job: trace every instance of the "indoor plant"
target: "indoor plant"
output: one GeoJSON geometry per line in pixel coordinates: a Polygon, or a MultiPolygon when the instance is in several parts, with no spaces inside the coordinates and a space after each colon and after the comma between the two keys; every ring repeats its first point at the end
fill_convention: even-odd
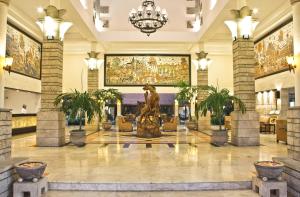
{"type": "MultiPolygon", "coordinates": [[[[193,101],[196,97],[198,93],[198,87],[189,85],[188,83],[182,81],[178,83],[176,87],[179,88],[179,92],[176,95],[176,100],[177,100],[179,104],[184,106],[185,110],[186,110],[188,105],[190,109],[191,109],[191,105],[193,104],[193,101]]],[[[195,110],[195,114],[196,120],[192,118],[191,110],[190,111],[188,120],[186,123],[187,128],[191,130],[197,130],[198,125],[197,123],[198,117],[197,110],[195,110]]],[[[196,107],[197,109],[197,105],[196,103],[196,107]]]]}
{"type": "Polygon", "coordinates": [[[56,97],[54,104],[59,107],[59,109],[65,113],[65,114],[70,116],[68,117],[71,119],[79,118],[79,129],[70,131],[70,140],[74,145],[79,146],[84,146],[85,144],[86,133],[84,129],[82,127],[85,116],[85,114],[87,118],[87,122],[90,123],[97,109],[97,105],[96,102],[91,96],[88,92],[80,92],[76,90],[72,91],[74,92],[68,93],[63,93],[56,97]]]}
{"type": "Polygon", "coordinates": [[[97,104],[97,109],[96,114],[97,112],[99,122],[102,122],[102,126],[103,129],[106,130],[110,130],[112,126],[111,122],[108,119],[108,115],[106,112],[104,115],[105,118],[103,122],[102,121],[103,119],[103,114],[105,106],[105,104],[111,103],[115,103],[118,100],[122,101],[122,96],[120,92],[116,89],[110,88],[111,89],[106,89],[96,90],[93,94],[97,104]]]}
{"type": "Polygon", "coordinates": [[[225,129],[223,124],[224,122],[225,105],[229,102],[234,102],[238,106],[242,113],[245,113],[246,109],[245,104],[238,98],[234,96],[231,96],[229,90],[227,89],[221,89],[220,91],[218,87],[210,86],[203,86],[202,89],[207,91],[208,95],[205,100],[203,100],[200,104],[199,109],[202,115],[206,116],[206,115],[209,110],[214,118],[212,122],[213,124],[217,125],[217,128],[214,127],[216,126],[212,126],[212,130],[211,143],[215,145],[223,145],[227,142],[228,138],[227,130],[225,129]]]}

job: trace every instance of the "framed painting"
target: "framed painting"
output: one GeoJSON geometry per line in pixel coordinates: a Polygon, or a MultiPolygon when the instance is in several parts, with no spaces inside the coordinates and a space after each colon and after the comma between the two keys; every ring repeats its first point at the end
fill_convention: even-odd
{"type": "Polygon", "coordinates": [[[293,55],[293,23],[291,19],[283,24],[276,28],[265,36],[256,42],[255,43],[255,53],[257,64],[255,69],[256,73],[256,78],[260,78],[264,77],[289,70],[289,67],[285,57],[293,55]]]}
{"type": "Polygon", "coordinates": [[[148,83],[157,86],[175,86],[178,82],[183,81],[189,84],[191,83],[191,56],[184,54],[169,54],[171,55],[163,54],[106,54],[104,64],[105,69],[104,74],[104,86],[142,86],[148,83]]]}
{"type": "Polygon", "coordinates": [[[13,57],[13,64],[11,68],[11,72],[13,72],[37,79],[41,79],[41,64],[42,48],[42,44],[27,34],[11,24],[8,24],[7,28],[6,45],[6,55],[12,57],[13,57]]]}

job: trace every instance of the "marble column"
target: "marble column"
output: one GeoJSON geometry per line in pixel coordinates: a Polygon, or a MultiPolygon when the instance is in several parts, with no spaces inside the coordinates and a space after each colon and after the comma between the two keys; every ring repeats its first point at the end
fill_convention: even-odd
{"type": "Polygon", "coordinates": [[[291,0],[292,7],[293,13],[293,23],[294,45],[294,56],[296,61],[295,78],[295,103],[296,107],[290,108],[287,113],[288,122],[287,129],[288,156],[288,158],[273,158],[274,160],[284,162],[285,166],[283,174],[283,178],[287,181],[288,189],[288,195],[292,197],[300,197],[300,0],[291,0]]]}
{"type": "MultiPolygon", "coordinates": [[[[210,121],[211,121],[210,113],[209,113],[205,116],[201,116],[201,114],[199,114],[198,125],[198,131],[202,131],[209,130],[211,129],[211,125],[210,121]]],[[[208,71],[207,69],[205,70],[198,69],[197,72],[197,85],[200,86],[207,86],[208,84],[208,71]]],[[[203,90],[201,91],[200,91],[197,97],[197,102],[198,104],[202,102],[207,96],[207,91],[203,90]]]]}
{"type": "Polygon", "coordinates": [[[252,39],[248,39],[237,38],[233,43],[233,63],[234,85],[234,95],[241,99],[245,103],[247,111],[244,115],[239,110],[237,106],[235,106],[235,111],[231,113],[232,123],[232,144],[239,146],[256,146],[260,144],[259,129],[259,115],[255,109],[255,100],[256,102],[255,93],[255,60],[254,43],[252,39]]]}
{"type": "Polygon", "coordinates": [[[42,67],[42,75],[41,108],[37,115],[37,133],[36,138],[37,146],[61,146],[65,144],[65,116],[53,103],[55,99],[58,95],[62,93],[62,86],[63,64],[63,42],[56,40],[43,40],[42,67]]]}
{"type": "MultiPolygon", "coordinates": [[[[93,93],[95,91],[99,89],[99,70],[97,69],[93,69],[95,70],[88,69],[88,91],[89,93],[93,93]]],[[[86,120],[85,125],[85,130],[92,131],[98,131],[99,129],[99,123],[98,118],[94,117],[90,123],[87,122],[87,118],[86,120]]]]}
{"type": "Polygon", "coordinates": [[[11,110],[5,109],[0,109],[0,161],[3,161],[11,158],[11,145],[12,127],[12,121],[11,123],[12,117],[11,110]]]}

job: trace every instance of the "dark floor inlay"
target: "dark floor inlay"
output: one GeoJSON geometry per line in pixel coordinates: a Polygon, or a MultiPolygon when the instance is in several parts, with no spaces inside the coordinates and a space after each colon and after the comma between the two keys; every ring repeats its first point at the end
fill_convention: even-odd
{"type": "Polygon", "coordinates": [[[146,143],[146,148],[152,148],[152,144],[148,143],[146,143]]]}
{"type": "Polygon", "coordinates": [[[174,148],[175,147],[173,143],[168,143],[169,148],[174,148]]]}
{"type": "Polygon", "coordinates": [[[125,143],[123,146],[123,148],[129,148],[130,144],[129,143],[125,143]]]}

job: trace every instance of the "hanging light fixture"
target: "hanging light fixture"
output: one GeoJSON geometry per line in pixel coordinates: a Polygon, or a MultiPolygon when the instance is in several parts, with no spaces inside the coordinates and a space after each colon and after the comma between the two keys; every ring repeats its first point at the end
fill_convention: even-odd
{"type": "Polygon", "coordinates": [[[201,69],[202,70],[206,70],[208,67],[212,62],[212,60],[208,58],[207,57],[208,53],[206,53],[203,51],[199,52],[201,53],[196,53],[196,54],[198,58],[198,65],[197,70],[201,69]]]}
{"type": "Polygon", "coordinates": [[[100,14],[101,16],[101,7],[100,0],[96,0],[94,1],[93,12],[93,19],[95,26],[96,30],[100,32],[104,31],[104,24],[103,19],[102,21],[100,14]]]}
{"type": "Polygon", "coordinates": [[[129,20],[134,27],[138,29],[143,33],[146,33],[148,37],[151,33],[155,33],[158,29],[162,28],[167,22],[168,21],[168,17],[166,9],[162,9],[158,6],[155,5],[154,0],[144,0],[142,4],[137,10],[133,9],[130,11],[129,16],[129,20]]]}
{"type": "Polygon", "coordinates": [[[44,8],[45,16],[38,18],[38,21],[36,22],[44,34],[45,38],[49,40],[51,40],[58,39],[62,41],[64,39],[64,35],[67,31],[72,25],[72,23],[70,22],[64,22],[62,18],[62,16],[66,13],[66,9],[62,9],[58,10],[55,6],[49,5],[45,10],[44,8]]]}
{"type": "Polygon", "coordinates": [[[88,69],[93,70],[98,69],[101,62],[98,58],[99,53],[94,51],[92,51],[88,53],[88,55],[89,57],[85,59],[85,62],[88,67],[88,69]]]}
{"type": "Polygon", "coordinates": [[[253,10],[251,10],[248,6],[244,6],[239,10],[231,10],[232,15],[233,13],[234,19],[235,20],[231,20],[225,21],[225,23],[229,29],[231,31],[233,40],[235,40],[239,38],[248,39],[249,39],[253,36],[253,32],[254,32],[259,22],[255,19],[253,19],[252,14],[253,14],[253,10]]]}

